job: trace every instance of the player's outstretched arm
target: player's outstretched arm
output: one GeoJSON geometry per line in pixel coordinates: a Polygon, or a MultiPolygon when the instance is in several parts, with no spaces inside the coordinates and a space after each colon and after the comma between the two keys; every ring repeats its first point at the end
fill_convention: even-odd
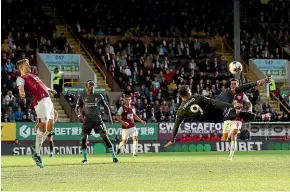
{"type": "Polygon", "coordinates": [[[101,98],[100,103],[104,108],[106,114],[109,118],[110,123],[114,123],[113,122],[110,110],[108,105],[104,99],[103,95],[100,95],[101,98]]]}
{"type": "Polygon", "coordinates": [[[174,144],[175,142],[176,137],[179,129],[180,124],[183,122],[184,118],[185,117],[181,116],[176,115],[176,119],[175,120],[172,134],[172,138],[171,139],[164,147],[168,147],[174,144]]]}
{"type": "Polygon", "coordinates": [[[239,86],[235,89],[237,95],[238,94],[244,92],[245,92],[256,86],[263,86],[265,84],[269,83],[271,80],[271,76],[269,76],[265,78],[257,81],[257,82],[248,83],[243,85],[239,86]]]}
{"type": "Polygon", "coordinates": [[[208,98],[205,97],[201,95],[196,95],[195,97],[197,100],[197,104],[201,106],[199,107],[206,109],[206,108],[209,109],[213,109],[226,108],[235,107],[231,104],[227,103],[221,101],[208,98]]]}
{"type": "Polygon", "coordinates": [[[258,85],[258,82],[252,82],[254,83],[249,83],[242,85],[241,85],[237,87],[236,87],[235,91],[237,95],[238,94],[244,92],[245,92],[258,85]]]}
{"type": "Polygon", "coordinates": [[[172,135],[171,142],[173,142],[174,144],[177,135],[178,133],[179,128],[181,123],[183,122],[184,118],[185,117],[181,116],[176,115],[176,118],[174,123],[172,135]]]}

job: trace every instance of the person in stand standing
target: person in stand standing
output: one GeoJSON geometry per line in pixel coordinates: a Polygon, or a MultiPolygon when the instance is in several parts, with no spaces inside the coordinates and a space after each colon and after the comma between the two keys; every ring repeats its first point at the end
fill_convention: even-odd
{"type": "Polygon", "coordinates": [[[53,78],[53,82],[54,90],[58,93],[54,96],[59,97],[60,92],[61,88],[60,90],[60,85],[61,73],[59,72],[59,68],[56,67],[54,70],[53,78]]]}

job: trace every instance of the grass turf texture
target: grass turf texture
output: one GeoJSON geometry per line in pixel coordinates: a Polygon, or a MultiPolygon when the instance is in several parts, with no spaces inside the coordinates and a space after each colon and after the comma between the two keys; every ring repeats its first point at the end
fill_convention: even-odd
{"type": "Polygon", "coordinates": [[[42,157],[46,168],[42,169],[36,167],[30,156],[2,156],[2,188],[4,191],[11,190],[19,190],[23,191],[36,190],[55,190],[60,191],[64,190],[77,191],[93,190],[98,191],[104,190],[135,191],[141,190],[146,191],[153,190],[160,191],[181,190],[185,191],[202,190],[214,191],[265,190],[290,190],[290,151],[259,151],[255,152],[237,152],[233,161],[226,161],[228,152],[213,152],[189,153],[185,152],[175,153],[154,153],[140,154],[136,159],[128,154],[122,154],[119,156],[120,164],[113,164],[112,159],[110,154],[102,155],[89,155],[89,165],[81,165],[82,155],[58,155],[51,159],[47,156],[42,157]]]}

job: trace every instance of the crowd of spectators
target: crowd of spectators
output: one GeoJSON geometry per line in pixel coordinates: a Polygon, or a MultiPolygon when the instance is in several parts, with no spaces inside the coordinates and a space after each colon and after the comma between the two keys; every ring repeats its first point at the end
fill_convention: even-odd
{"type": "MultiPolygon", "coordinates": [[[[93,2],[72,3],[67,1],[61,2],[53,2],[62,10],[68,10],[67,20],[79,34],[84,42],[95,50],[96,54],[107,69],[125,91],[115,108],[122,105],[124,95],[131,94],[133,103],[136,107],[138,114],[149,122],[172,121],[180,100],[177,91],[178,87],[183,84],[188,84],[194,94],[201,94],[208,97],[214,98],[220,91],[229,87],[228,83],[230,76],[226,68],[227,64],[220,56],[215,54],[215,49],[209,46],[205,38],[217,38],[221,37],[232,42],[232,29],[227,27],[232,25],[232,5],[209,1],[194,2],[182,1],[178,3],[166,0],[142,2],[142,3],[132,0],[124,2],[109,3],[93,2]],[[126,36],[115,43],[110,42],[110,38],[95,38],[99,35],[119,35],[126,36]],[[150,42],[144,42],[140,39],[134,39],[130,36],[140,36],[158,37],[150,42]],[[171,40],[164,40],[162,36],[175,38],[171,40]],[[147,8],[151,8],[150,15],[146,12],[147,8]],[[213,14],[218,10],[220,14],[213,14]],[[186,39],[178,37],[190,37],[186,39]]],[[[241,42],[242,56],[246,61],[250,58],[281,58],[281,51],[269,45],[264,36],[252,30],[248,30],[251,23],[244,22],[242,26],[241,42]]],[[[257,88],[247,93],[254,106],[264,102],[259,95],[257,88]]],[[[279,120],[280,116],[276,114],[275,109],[259,110],[257,105],[256,111],[264,114],[269,113],[272,121],[279,120]]],[[[243,78],[241,83],[246,83],[247,79],[243,78]]]]}
{"type": "Polygon", "coordinates": [[[233,7],[225,1],[204,0],[198,1],[171,1],[167,0],[147,1],[127,0],[120,2],[109,0],[106,1],[102,0],[97,2],[91,1],[81,2],[73,2],[65,0],[63,1],[53,1],[60,11],[67,13],[64,17],[79,33],[90,33],[93,35],[105,35],[146,36],[158,36],[162,37],[166,36],[177,37],[209,37],[222,36],[227,34],[226,26],[232,24],[232,19],[229,14],[233,7]]]}
{"type": "Polygon", "coordinates": [[[1,36],[2,41],[1,48],[1,122],[34,122],[36,119],[36,114],[31,104],[33,99],[31,97],[27,97],[27,99],[21,100],[18,96],[18,89],[16,85],[16,80],[19,74],[15,65],[17,61],[24,58],[28,59],[32,68],[32,73],[38,74],[38,71],[36,57],[36,53],[64,53],[69,52],[70,47],[67,43],[66,39],[63,34],[59,35],[55,33],[55,26],[48,17],[44,15],[41,9],[38,5],[38,1],[30,0],[32,1],[5,1],[1,2],[3,15],[1,29],[2,27],[1,36]]]}
{"type": "Polygon", "coordinates": [[[290,47],[290,38],[289,34],[290,24],[289,26],[290,19],[288,15],[289,5],[290,7],[289,1],[285,0],[279,1],[271,1],[267,4],[263,4],[257,1],[243,1],[243,7],[248,8],[248,12],[266,29],[263,33],[256,33],[254,25],[256,23],[246,20],[242,21],[242,26],[243,30],[241,39],[242,39],[241,45],[243,48],[243,57],[246,61],[250,58],[267,58],[282,59],[282,49],[280,49],[280,45],[283,46],[285,51],[290,54],[289,45],[290,47]],[[267,40],[269,38],[269,34],[275,38],[277,42],[279,42],[279,46],[275,45],[271,45],[267,40]]]}
{"type": "MultiPolygon", "coordinates": [[[[54,1],[60,10],[65,10],[67,20],[89,45],[94,48],[97,55],[104,65],[124,90],[124,94],[112,109],[117,109],[123,102],[122,98],[127,94],[131,94],[133,102],[140,117],[149,122],[159,122],[163,121],[172,122],[176,111],[181,101],[177,93],[178,87],[183,84],[188,84],[194,94],[200,94],[212,98],[223,90],[228,88],[230,75],[227,70],[227,65],[209,44],[205,38],[223,38],[231,41],[232,29],[227,27],[232,25],[232,5],[225,2],[221,3],[211,0],[197,2],[191,1],[182,1],[178,2],[165,0],[139,2],[132,0],[110,3],[87,1],[80,4],[66,0],[62,1],[54,1]],[[97,40],[95,35],[147,36],[158,37],[147,44],[138,39],[124,38],[113,44],[108,38],[97,40]],[[171,40],[163,40],[162,36],[170,36],[176,38],[171,40]],[[178,37],[188,37],[186,41],[178,37]]],[[[28,112],[24,107],[19,112],[17,107],[13,107],[12,96],[13,96],[20,107],[22,103],[17,102],[17,89],[14,84],[17,74],[15,64],[18,58],[29,58],[34,71],[37,75],[37,67],[34,54],[38,52],[49,53],[70,53],[71,49],[63,34],[55,34],[55,27],[49,19],[38,19],[46,17],[38,9],[36,0],[29,3],[17,2],[7,3],[6,16],[2,25],[2,63],[1,70],[2,82],[8,82],[2,84],[2,102],[7,103],[6,96],[9,101],[8,106],[12,106],[12,110],[17,110],[17,115],[28,112]],[[14,10],[18,10],[17,14],[11,13],[12,6],[14,10]]],[[[252,23],[242,23],[243,28],[241,35],[241,55],[246,61],[250,58],[281,58],[281,53],[279,49],[268,44],[264,36],[249,29],[252,23]]],[[[284,121],[285,117],[281,117],[265,102],[261,100],[257,88],[247,93],[254,106],[254,112],[271,113],[272,120],[284,121]]],[[[287,31],[283,30],[284,37],[279,31],[278,39],[286,42],[285,46],[287,49],[287,31]]],[[[7,109],[2,107],[1,114],[6,114],[7,109]]],[[[245,79],[240,83],[247,83],[245,79]]]]}

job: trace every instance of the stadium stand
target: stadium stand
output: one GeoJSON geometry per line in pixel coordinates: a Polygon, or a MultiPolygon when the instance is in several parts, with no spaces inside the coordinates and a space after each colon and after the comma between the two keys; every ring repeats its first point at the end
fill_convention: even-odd
{"type": "MultiPolygon", "coordinates": [[[[105,3],[99,2],[73,2],[65,1],[52,1],[55,7],[45,2],[39,2],[30,6],[27,10],[18,13],[28,17],[18,21],[16,15],[8,20],[2,27],[5,32],[2,44],[2,62],[8,60],[8,65],[1,66],[2,78],[10,78],[15,81],[15,71],[9,62],[15,63],[18,57],[30,57],[31,63],[35,63],[34,58],[30,53],[40,52],[47,53],[81,53],[98,75],[98,83],[106,86],[108,91],[112,90],[107,83],[105,75],[97,64],[93,62],[93,58],[87,55],[77,41],[72,33],[58,21],[55,12],[61,13],[65,11],[62,15],[87,49],[91,49],[104,67],[124,91],[125,94],[130,94],[140,116],[150,122],[163,121],[172,121],[180,100],[177,94],[178,85],[187,84],[191,86],[193,93],[203,94],[208,97],[213,97],[223,89],[228,88],[228,82],[230,75],[227,70],[227,64],[233,60],[232,53],[227,53],[228,45],[232,45],[232,17],[231,13],[232,5],[227,3],[216,4],[211,1],[202,1],[198,3],[183,1],[179,3],[172,1],[160,0],[155,2],[149,1],[139,2],[132,0],[124,2],[105,3]],[[37,14],[43,15],[42,11],[48,18],[36,25],[37,14]],[[27,48],[27,32],[34,35],[31,42],[27,48]],[[13,23],[19,25],[19,29],[11,28],[13,23]],[[208,6],[215,7],[208,11],[208,6]],[[42,7],[41,11],[34,6],[42,7]],[[9,56],[3,53],[12,52],[9,56]],[[22,50],[26,51],[24,56],[22,50]],[[24,30],[29,27],[29,31],[24,30]]],[[[275,45],[265,37],[265,33],[256,32],[250,21],[242,17],[246,22],[242,23],[241,45],[241,57],[246,61],[250,58],[282,58],[281,48],[276,49],[275,45]]],[[[254,89],[247,93],[254,106],[255,110],[262,113],[272,113],[272,120],[277,120],[281,114],[276,101],[262,101],[265,97],[263,92],[259,95],[260,90],[254,89]],[[261,103],[270,102],[270,107],[263,109],[261,103]]],[[[279,31],[278,40],[284,40],[282,44],[287,48],[287,31],[283,30],[284,38],[279,31]]],[[[11,89],[13,95],[17,95],[13,85],[3,84],[2,89],[7,92],[11,89]]],[[[242,79],[242,83],[256,79],[249,71],[242,79]]],[[[116,104],[112,102],[111,109],[117,109],[122,103],[122,97],[116,104]]],[[[254,4],[244,5],[246,11],[256,6],[254,4]]],[[[70,102],[75,99],[69,94],[66,98],[70,102]]],[[[17,9],[20,5],[12,5],[17,9]]],[[[34,70],[37,74],[37,66],[34,70]]]]}
{"type": "MultiPolygon", "coordinates": [[[[1,51],[1,87],[2,85],[1,94],[2,101],[1,114],[1,122],[18,122],[25,121],[34,122],[36,119],[36,115],[34,110],[31,105],[33,98],[29,97],[27,99],[21,101],[18,96],[18,90],[15,82],[18,75],[18,71],[15,67],[16,62],[20,59],[26,58],[29,60],[32,67],[32,72],[38,74],[36,58],[35,55],[38,53],[69,53],[71,49],[63,35],[58,35],[56,32],[55,25],[52,23],[51,18],[44,15],[40,5],[40,1],[29,0],[31,1],[14,1],[10,2],[4,1],[2,3],[2,11],[3,15],[1,36],[2,40],[1,51]]],[[[69,121],[58,101],[58,99],[53,99],[54,105],[59,114],[59,121],[69,121]]]]}
{"type": "MultiPolygon", "coordinates": [[[[136,1],[116,2],[112,3],[92,2],[72,3],[67,1],[61,2],[53,1],[59,12],[69,12],[64,17],[78,36],[88,49],[92,49],[106,69],[125,90],[124,94],[131,94],[133,102],[137,103],[140,115],[148,117],[153,116],[150,107],[145,114],[141,106],[145,103],[152,104],[156,99],[158,105],[164,100],[176,99],[176,91],[179,84],[189,83],[193,87],[192,90],[201,94],[213,96],[220,90],[210,91],[216,82],[216,72],[220,72],[218,78],[219,82],[218,87],[223,85],[227,86],[226,82],[229,78],[226,69],[227,62],[232,60],[231,55],[221,54],[216,48],[208,46],[208,39],[226,39],[231,46],[232,28],[232,17],[231,13],[232,5],[228,4],[214,4],[210,1],[202,1],[198,3],[183,1],[179,3],[162,0],[154,2],[149,1],[140,3],[136,1]],[[208,90],[199,89],[195,90],[203,77],[202,87],[205,83],[211,84],[208,90]],[[214,6],[210,15],[207,8],[210,5],[214,6]],[[143,95],[148,97],[143,102],[139,99],[143,95]],[[149,7],[154,7],[150,12],[146,11],[149,7]],[[214,14],[214,10],[218,10],[220,14],[214,14]],[[207,81],[208,71],[211,77],[207,81]],[[158,99],[159,95],[167,97],[158,99]],[[206,66],[208,60],[210,67],[206,66]],[[158,14],[165,11],[164,15],[158,14]],[[148,99],[152,95],[153,100],[148,99]],[[196,18],[195,21],[189,18],[196,18]],[[190,9],[187,7],[195,7],[190,9]],[[203,41],[206,47],[203,46],[203,41]]],[[[262,36],[251,31],[243,30],[242,43],[252,41],[256,42],[263,41],[265,46],[259,47],[258,54],[253,54],[249,51],[250,43],[248,43],[242,51],[242,55],[245,60],[249,58],[260,58],[267,44],[262,36]]],[[[171,121],[171,113],[160,114],[157,106],[153,117],[158,117],[155,121],[171,121]]],[[[260,90],[252,90],[248,95],[255,105],[259,96],[254,95],[260,90]]],[[[280,112],[276,101],[269,101],[273,107],[273,111],[280,112]]],[[[256,80],[249,72],[249,81],[256,80]]],[[[121,99],[113,109],[123,103],[121,99]]],[[[245,23],[244,28],[248,28],[249,24],[245,23]]],[[[277,59],[277,54],[270,50],[277,59]]],[[[167,105],[174,106],[169,101],[167,105]]],[[[248,80],[245,76],[243,83],[248,80]]],[[[263,94],[261,99],[266,98],[263,94]]],[[[252,49],[257,48],[252,45],[252,49]]]]}

